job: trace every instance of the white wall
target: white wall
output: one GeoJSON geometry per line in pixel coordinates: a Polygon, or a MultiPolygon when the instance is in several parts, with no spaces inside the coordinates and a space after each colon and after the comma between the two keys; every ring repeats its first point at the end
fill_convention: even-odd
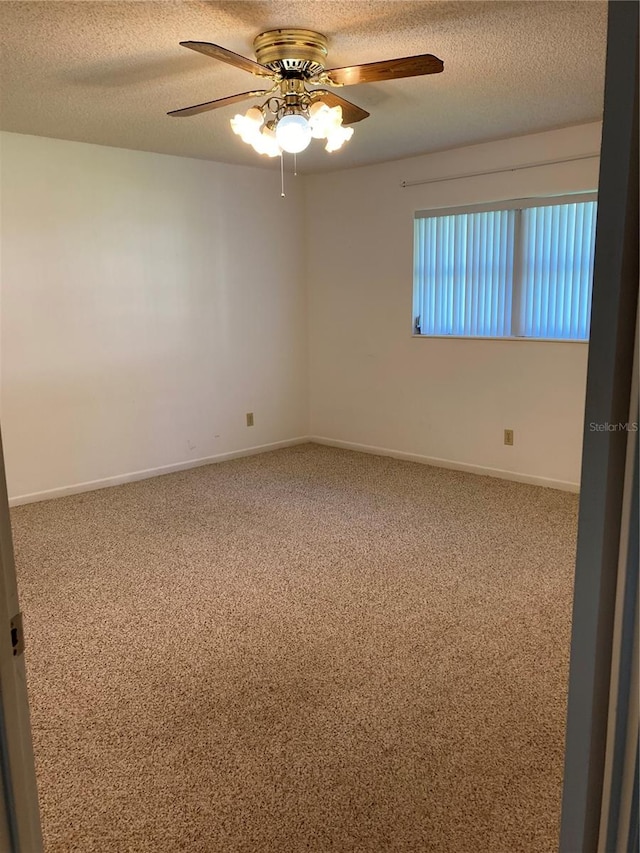
{"type": "Polygon", "coordinates": [[[597,159],[404,188],[400,182],[518,165],[599,151],[599,123],[341,172],[290,181],[287,200],[280,199],[277,172],[7,133],[0,134],[1,404],[9,489],[14,498],[192,461],[308,435],[497,471],[552,484],[578,484],[587,350],[584,344],[412,338],[412,226],[414,210],[595,188],[597,159]],[[515,429],[515,447],[503,446],[503,428],[515,429]],[[245,412],[254,411],[257,425],[245,427],[245,412]]]}
{"type": "Polygon", "coordinates": [[[587,344],[566,343],[412,338],[412,253],[413,215],[416,210],[596,189],[599,162],[595,159],[401,188],[401,182],[506,168],[599,152],[601,125],[597,123],[464,148],[381,165],[309,177],[306,181],[310,356],[310,428],[314,436],[519,474],[533,481],[575,484],[579,482],[587,355],[587,344]],[[503,428],[515,430],[515,446],[503,445],[503,428]]]}
{"type": "Polygon", "coordinates": [[[279,197],[279,171],[247,168],[3,132],[1,136],[1,317],[2,424],[10,496],[22,496],[289,439],[307,434],[306,295],[302,273],[300,187],[291,186],[286,201],[279,197]],[[255,427],[245,427],[245,412],[255,412],[255,427]]]}

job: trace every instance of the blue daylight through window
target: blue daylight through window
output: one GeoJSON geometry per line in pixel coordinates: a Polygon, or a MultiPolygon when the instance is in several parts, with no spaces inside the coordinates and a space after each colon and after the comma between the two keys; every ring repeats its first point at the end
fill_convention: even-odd
{"type": "Polygon", "coordinates": [[[561,203],[549,200],[501,209],[416,215],[414,237],[414,314],[417,329],[423,335],[510,337],[587,340],[589,331],[597,201],[592,196],[561,203]]]}

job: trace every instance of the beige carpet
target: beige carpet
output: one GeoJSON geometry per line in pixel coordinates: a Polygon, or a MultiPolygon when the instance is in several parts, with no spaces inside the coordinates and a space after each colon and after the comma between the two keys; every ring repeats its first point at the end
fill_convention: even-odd
{"type": "Polygon", "coordinates": [[[440,851],[448,853],[509,853],[557,850],[577,499],[575,495],[313,445],[302,446],[13,510],[20,591],[27,629],[27,664],[46,850],[110,853],[295,853],[440,851]]]}

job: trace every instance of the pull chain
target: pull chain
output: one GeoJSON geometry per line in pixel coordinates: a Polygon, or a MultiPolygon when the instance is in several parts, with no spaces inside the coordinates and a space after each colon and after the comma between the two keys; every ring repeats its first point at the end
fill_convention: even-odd
{"type": "Polygon", "coordinates": [[[294,177],[297,176],[297,155],[295,152],[293,156],[294,158],[294,177]]]}
{"type": "Polygon", "coordinates": [[[281,197],[285,199],[284,180],[284,164],[283,155],[282,151],[280,155],[281,165],[281,197]]]}

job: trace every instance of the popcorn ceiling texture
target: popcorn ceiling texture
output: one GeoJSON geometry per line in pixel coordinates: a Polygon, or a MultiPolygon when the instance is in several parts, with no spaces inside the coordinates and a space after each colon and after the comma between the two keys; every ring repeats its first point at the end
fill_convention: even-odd
{"type": "Polygon", "coordinates": [[[42,814],[47,853],[179,853],[349,853],[540,853],[557,850],[577,507],[576,495],[315,445],[302,446],[12,510],[19,580],[27,634],[27,667],[42,814]]]}
{"type": "Polygon", "coordinates": [[[340,93],[369,111],[372,117],[357,125],[353,141],[340,152],[329,156],[318,143],[298,158],[299,171],[329,170],[400,158],[442,149],[600,119],[602,112],[606,32],[606,2],[552,2],[462,2],[447,0],[408,2],[334,2],[143,2],[0,2],[0,128],[4,130],[276,169],[278,165],[259,157],[232,134],[229,122],[238,105],[186,119],[168,118],[165,112],[263,86],[252,75],[180,47],[179,40],[209,40],[251,57],[253,37],[265,29],[287,26],[306,27],[324,32],[330,39],[329,66],[335,67],[430,52],[444,60],[445,72],[433,76],[348,87],[340,93]]]}

